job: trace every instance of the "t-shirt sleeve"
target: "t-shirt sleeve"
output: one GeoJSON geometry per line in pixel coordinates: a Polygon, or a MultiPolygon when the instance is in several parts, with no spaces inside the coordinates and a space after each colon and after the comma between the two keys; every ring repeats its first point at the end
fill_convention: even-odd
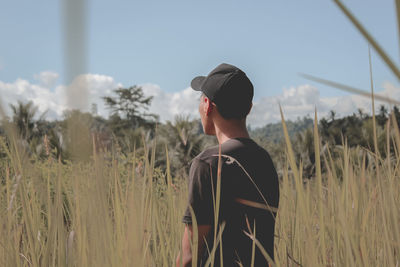
{"type": "Polygon", "coordinates": [[[215,179],[213,171],[211,168],[211,165],[201,160],[195,158],[191,166],[189,174],[189,190],[188,205],[184,215],[182,221],[187,224],[192,224],[192,218],[189,206],[193,208],[194,213],[198,225],[213,225],[214,223],[213,191],[212,183],[213,179],[215,179]]]}

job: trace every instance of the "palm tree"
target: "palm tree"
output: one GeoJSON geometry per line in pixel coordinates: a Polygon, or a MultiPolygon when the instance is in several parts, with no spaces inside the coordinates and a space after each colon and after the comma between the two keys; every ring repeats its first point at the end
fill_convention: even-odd
{"type": "Polygon", "coordinates": [[[169,153],[171,168],[173,172],[185,175],[189,169],[191,160],[198,154],[199,154],[205,145],[205,138],[202,132],[201,125],[198,120],[190,120],[188,116],[176,116],[173,123],[169,121],[160,130],[159,136],[163,139],[163,145],[167,144],[169,153]]]}
{"type": "Polygon", "coordinates": [[[18,101],[17,105],[10,104],[13,113],[12,120],[12,121],[15,125],[18,131],[18,132],[23,139],[30,139],[31,136],[33,132],[33,130],[35,126],[34,116],[36,115],[37,111],[37,107],[35,107],[31,101],[25,104],[23,102],[19,101],[18,101]]]}
{"type": "Polygon", "coordinates": [[[335,120],[336,112],[332,110],[330,110],[329,114],[329,118],[331,121],[331,122],[335,120]]]}
{"type": "Polygon", "coordinates": [[[302,161],[303,167],[303,171],[304,177],[310,178],[314,175],[315,163],[314,139],[312,128],[305,129],[301,132],[297,133],[295,138],[294,145],[294,151],[297,158],[302,161]]]}
{"type": "Polygon", "coordinates": [[[380,127],[381,125],[382,129],[385,125],[387,120],[388,111],[387,108],[383,105],[381,105],[379,109],[379,112],[377,116],[376,117],[377,122],[380,127]]]}

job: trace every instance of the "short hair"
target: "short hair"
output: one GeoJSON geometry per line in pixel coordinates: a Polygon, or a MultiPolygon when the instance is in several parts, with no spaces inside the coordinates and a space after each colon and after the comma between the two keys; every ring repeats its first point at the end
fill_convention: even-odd
{"type": "MultiPolygon", "coordinates": [[[[218,111],[223,118],[227,120],[232,119],[236,119],[238,120],[245,119],[249,113],[251,109],[252,104],[251,103],[244,103],[246,104],[241,103],[241,105],[237,105],[237,103],[230,103],[230,105],[226,105],[222,106],[222,105],[218,106],[218,105],[214,103],[214,104],[217,108],[218,111]]],[[[202,97],[208,97],[203,93],[202,93],[202,97]]]]}
{"type": "Polygon", "coordinates": [[[229,107],[218,107],[217,105],[217,108],[221,116],[225,119],[239,119],[237,120],[245,119],[249,113],[251,108],[251,102],[250,105],[246,106],[238,107],[233,106],[229,107]]]}

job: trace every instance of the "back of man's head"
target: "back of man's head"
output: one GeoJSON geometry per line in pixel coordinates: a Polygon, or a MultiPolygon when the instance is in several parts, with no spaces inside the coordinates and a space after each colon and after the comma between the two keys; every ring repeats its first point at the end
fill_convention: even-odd
{"type": "Polygon", "coordinates": [[[206,76],[199,76],[193,79],[190,86],[195,90],[200,91],[216,105],[219,113],[225,119],[235,119],[240,120],[246,118],[252,106],[252,100],[254,92],[253,85],[244,72],[235,66],[223,63],[218,66],[206,76]]]}

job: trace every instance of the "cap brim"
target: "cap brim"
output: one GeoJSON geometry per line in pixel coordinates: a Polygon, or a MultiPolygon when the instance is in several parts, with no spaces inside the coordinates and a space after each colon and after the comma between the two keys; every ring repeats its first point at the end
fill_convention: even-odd
{"type": "Polygon", "coordinates": [[[204,76],[197,76],[199,77],[195,77],[191,82],[191,88],[194,90],[198,91],[202,91],[202,88],[201,90],[204,81],[206,77],[204,76]]]}

